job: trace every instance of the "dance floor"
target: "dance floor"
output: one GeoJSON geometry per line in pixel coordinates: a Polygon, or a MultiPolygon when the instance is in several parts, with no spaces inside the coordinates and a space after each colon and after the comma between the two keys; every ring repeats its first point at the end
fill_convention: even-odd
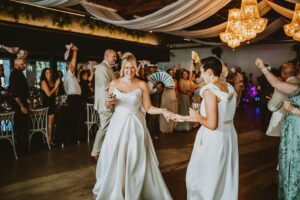
{"type": "MultiPolygon", "coordinates": [[[[56,147],[49,151],[46,146],[37,146],[31,153],[15,162],[10,145],[4,141],[0,141],[0,200],[14,200],[18,199],[27,200],[93,200],[91,191],[95,182],[95,169],[96,165],[90,160],[90,152],[92,147],[92,143],[83,143],[76,145],[67,146],[63,149],[56,147]]],[[[276,169],[279,139],[265,136],[265,134],[259,131],[255,122],[259,122],[259,110],[253,107],[243,107],[237,111],[235,118],[235,123],[238,134],[239,146],[240,173],[239,184],[239,200],[277,200],[277,173],[276,169]]],[[[159,139],[154,141],[157,155],[160,162],[160,167],[167,185],[174,200],[186,200],[185,174],[197,129],[188,132],[176,132],[172,134],[162,135],[159,139]]]]}

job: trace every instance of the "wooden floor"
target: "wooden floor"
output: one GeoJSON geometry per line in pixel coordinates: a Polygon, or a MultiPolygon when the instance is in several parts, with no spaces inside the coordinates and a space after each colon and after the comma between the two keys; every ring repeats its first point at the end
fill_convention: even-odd
{"type": "MultiPolygon", "coordinates": [[[[83,199],[92,200],[93,198],[91,191],[95,182],[95,164],[90,161],[90,152],[93,144],[82,143],[77,145],[66,146],[64,149],[57,147],[49,151],[46,146],[38,145],[34,148],[32,152],[17,161],[14,160],[12,151],[8,143],[0,140],[0,200],[7,200],[79,200],[83,199]]],[[[277,200],[277,159],[279,139],[265,136],[265,134],[259,131],[255,124],[254,119],[258,122],[259,114],[259,110],[253,107],[244,107],[236,111],[235,124],[238,133],[240,170],[239,197],[240,200],[277,200]]],[[[160,162],[160,167],[167,185],[174,200],[182,200],[186,199],[185,175],[186,169],[192,149],[194,139],[197,131],[196,129],[189,132],[176,132],[172,134],[162,135],[159,140],[154,141],[157,155],[160,162]]]]}

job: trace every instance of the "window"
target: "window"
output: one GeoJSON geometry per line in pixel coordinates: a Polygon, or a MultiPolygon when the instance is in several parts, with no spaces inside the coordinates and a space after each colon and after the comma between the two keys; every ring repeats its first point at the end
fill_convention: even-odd
{"type": "Polygon", "coordinates": [[[9,77],[11,72],[10,65],[10,60],[8,59],[0,59],[0,64],[2,64],[4,69],[4,77],[1,78],[1,85],[6,88],[7,86],[8,88],[9,82],[9,77]]]}
{"type": "Polygon", "coordinates": [[[41,73],[44,68],[50,68],[50,62],[48,61],[33,61],[27,60],[27,64],[26,69],[24,72],[25,75],[27,79],[28,85],[29,87],[34,86],[39,87],[41,73]]]}

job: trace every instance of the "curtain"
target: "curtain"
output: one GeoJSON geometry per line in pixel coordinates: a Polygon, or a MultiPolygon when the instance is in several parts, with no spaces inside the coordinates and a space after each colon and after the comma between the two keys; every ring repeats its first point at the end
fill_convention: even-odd
{"type": "Polygon", "coordinates": [[[280,14],[290,19],[294,18],[293,17],[293,12],[295,11],[291,10],[290,10],[277,4],[270,1],[264,0],[271,8],[280,14]]]}

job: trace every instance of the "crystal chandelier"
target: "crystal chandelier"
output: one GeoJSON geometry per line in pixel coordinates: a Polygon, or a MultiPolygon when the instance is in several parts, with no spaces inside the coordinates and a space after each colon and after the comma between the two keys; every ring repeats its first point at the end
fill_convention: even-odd
{"type": "Polygon", "coordinates": [[[235,48],[239,46],[241,42],[248,41],[256,37],[256,33],[261,33],[266,27],[268,20],[264,18],[260,18],[260,17],[256,0],[242,0],[241,9],[234,8],[229,10],[227,26],[225,32],[220,33],[220,37],[221,41],[225,43],[232,48],[235,48]]]}
{"type": "Polygon", "coordinates": [[[296,4],[294,13],[293,14],[293,18],[291,22],[291,23],[284,25],[284,28],[285,34],[291,37],[293,37],[294,40],[299,41],[300,41],[300,4],[296,4]]]}

